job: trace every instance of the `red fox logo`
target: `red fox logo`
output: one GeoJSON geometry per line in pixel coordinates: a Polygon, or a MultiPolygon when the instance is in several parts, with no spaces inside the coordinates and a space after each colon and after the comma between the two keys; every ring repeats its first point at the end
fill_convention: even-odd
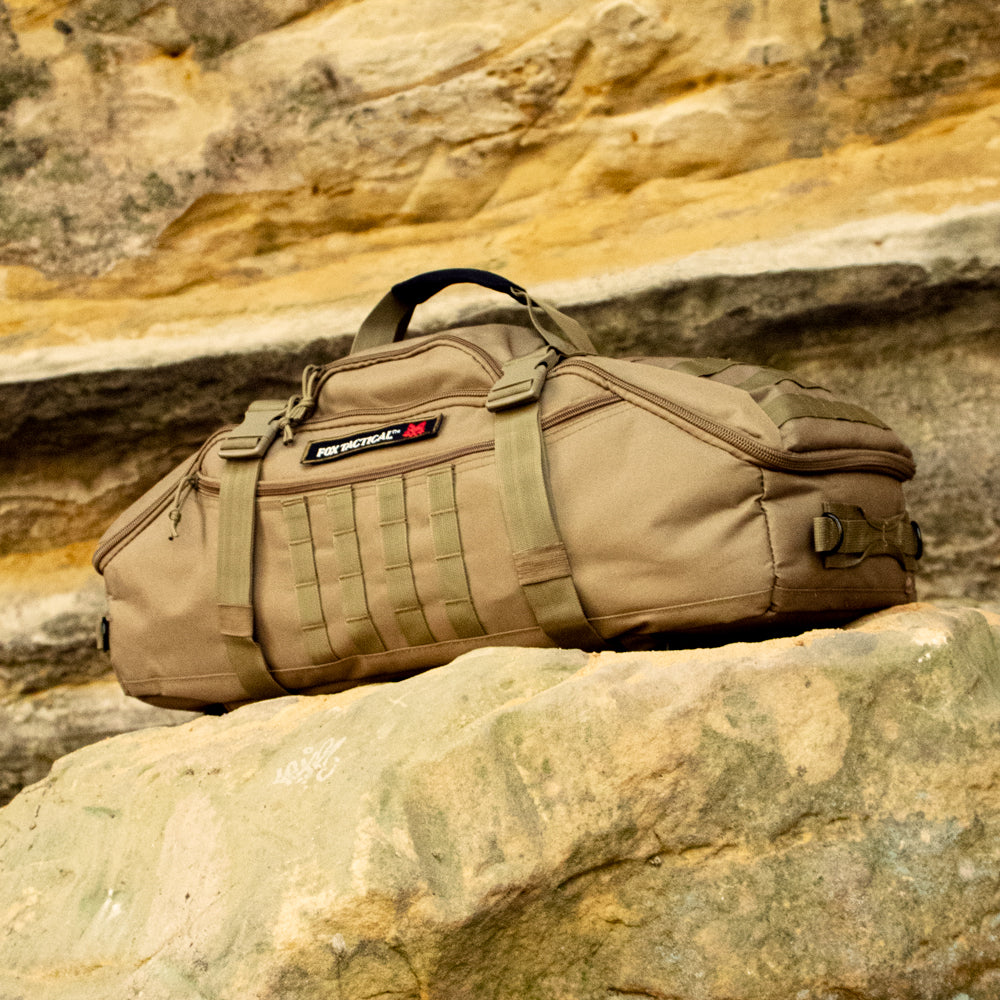
{"type": "Polygon", "coordinates": [[[426,421],[423,421],[417,424],[411,423],[403,433],[403,438],[415,438],[424,435],[426,428],[426,421]]]}

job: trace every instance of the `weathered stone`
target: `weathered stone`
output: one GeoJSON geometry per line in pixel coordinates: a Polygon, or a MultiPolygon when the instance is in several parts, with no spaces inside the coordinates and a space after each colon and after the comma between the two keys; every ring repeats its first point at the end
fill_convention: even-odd
{"type": "Polygon", "coordinates": [[[79,748],[113,736],[144,728],[176,725],[192,718],[191,713],[170,711],[156,708],[126,697],[115,679],[108,678],[56,687],[50,682],[43,690],[14,699],[0,697],[0,805],[6,804],[24,787],[45,778],[55,760],[79,748]]]}
{"type": "Polygon", "coordinates": [[[0,559],[0,630],[0,702],[62,684],[76,684],[107,675],[110,669],[107,657],[96,649],[96,626],[105,604],[102,583],[89,569],[90,545],[69,546],[61,552],[32,557],[10,556],[0,559]]]}
{"type": "Polygon", "coordinates": [[[711,650],[626,654],[533,650],[484,650],[407,681],[335,696],[271,701],[172,730],[133,733],[72,754],[0,812],[0,996],[38,1000],[233,998],[420,997],[424,998],[797,997],[995,998],[1000,995],[1000,622],[975,611],[913,606],[873,617],[851,628],[711,650]]]}
{"type": "MultiPolygon", "coordinates": [[[[928,539],[922,594],[985,604],[996,599],[1000,565],[996,366],[1000,144],[996,132],[1000,29],[990,0],[792,0],[783,4],[669,5],[662,0],[361,2],[307,0],[0,0],[0,559],[90,545],[117,512],[252,398],[291,393],[303,363],[333,358],[389,283],[432,266],[473,265],[498,270],[558,300],[592,325],[609,350],[732,355],[798,369],[877,410],[914,447],[920,472],[908,495],[928,539]]],[[[104,669],[85,641],[37,645],[9,612],[0,625],[3,685],[78,682],[104,669]]],[[[429,328],[498,309],[473,295],[429,303],[417,316],[429,328]]],[[[30,573],[4,561],[6,591],[34,592],[30,573]]],[[[53,628],[67,622],[54,604],[53,628]]]]}
{"type": "MultiPolygon", "coordinates": [[[[994,148],[970,150],[957,125],[994,107],[1000,33],[989,1],[826,3],[798,0],[778,8],[734,1],[712,10],[646,0],[511,5],[500,0],[398,6],[384,0],[348,4],[301,0],[45,3],[9,0],[11,37],[48,85],[16,83],[10,89],[9,141],[46,143],[43,157],[32,169],[10,175],[10,203],[0,217],[5,262],[35,265],[56,279],[101,272],[143,254],[150,258],[100,288],[184,287],[190,281],[282,267],[272,255],[307,241],[379,227],[483,218],[490,228],[612,198],[618,217],[640,223],[651,189],[632,205],[624,197],[654,183],[662,219],[679,206],[704,200],[704,185],[803,157],[814,159],[845,148],[863,160],[865,143],[909,141],[926,125],[948,120],[949,165],[908,157],[910,171],[953,185],[935,195],[938,206],[988,193],[962,190],[966,170],[995,193],[994,148]]],[[[882,194],[889,171],[865,195],[882,194]]]]}

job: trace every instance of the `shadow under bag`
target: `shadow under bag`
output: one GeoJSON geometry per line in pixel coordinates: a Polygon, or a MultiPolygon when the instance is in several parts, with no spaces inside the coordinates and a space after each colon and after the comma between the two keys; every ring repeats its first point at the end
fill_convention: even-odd
{"type": "Polygon", "coordinates": [[[906,512],[901,484],[915,473],[911,454],[895,433],[867,411],[787,372],[720,359],[602,358],[578,323],[495,274],[464,269],[429,272],[395,286],[363,323],[348,357],[304,371],[302,392],[289,400],[252,402],[241,425],[216,432],[195,455],[126,510],[106,532],[93,559],[109,593],[103,636],[124,691],[154,705],[196,709],[300,692],[319,693],[398,677],[444,663],[476,647],[504,645],[626,649],[733,635],[758,626],[785,628],[835,623],[914,598],[913,572],[921,551],[920,531],[906,512]],[[531,326],[486,325],[403,339],[415,307],[449,284],[475,282],[518,299],[531,326]]]}

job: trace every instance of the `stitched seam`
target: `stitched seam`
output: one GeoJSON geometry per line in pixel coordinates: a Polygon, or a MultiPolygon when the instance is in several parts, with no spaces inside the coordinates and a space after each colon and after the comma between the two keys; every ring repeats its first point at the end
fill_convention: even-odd
{"type": "Polygon", "coordinates": [[[756,499],[764,520],[765,535],[771,562],[771,577],[772,581],[769,602],[768,613],[776,612],[775,595],[778,588],[777,571],[777,562],[772,537],[771,527],[765,501],[766,488],[765,469],[758,466],[760,482],[760,493],[756,499]]]}

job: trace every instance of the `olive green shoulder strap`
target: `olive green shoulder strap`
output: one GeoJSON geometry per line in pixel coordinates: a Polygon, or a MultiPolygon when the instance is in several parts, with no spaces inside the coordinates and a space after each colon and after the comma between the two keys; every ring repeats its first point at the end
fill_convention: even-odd
{"type": "Polygon", "coordinates": [[[219,539],[217,558],[217,597],[220,627],[230,664],[249,698],[260,699],[281,696],[289,693],[272,675],[261,648],[255,639],[253,595],[254,541],[256,518],[256,492],[263,456],[277,433],[277,421],[285,409],[285,401],[256,401],[248,410],[243,422],[221,443],[220,454],[225,459],[220,488],[219,539]]]}
{"type": "Polygon", "coordinates": [[[604,648],[606,642],[590,625],[573,581],[572,568],[556,522],[549,489],[546,457],[538,403],[545,375],[554,362],[551,351],[542,350],[508,363],[486,404],[495,414],[495,453],[498,488],[519,583],[540,628],[559,646],[589,649],[604,648]]]}

